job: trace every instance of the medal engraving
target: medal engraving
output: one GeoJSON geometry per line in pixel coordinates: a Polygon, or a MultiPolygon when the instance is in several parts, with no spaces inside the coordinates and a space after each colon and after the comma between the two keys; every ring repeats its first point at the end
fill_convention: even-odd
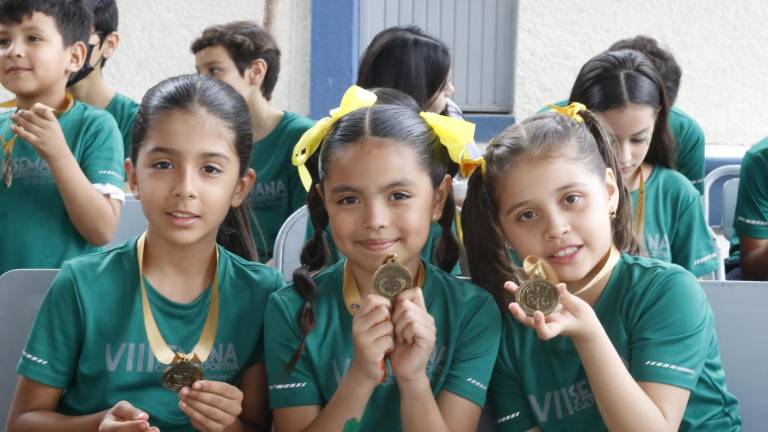
{"type": "Polygon", "coordinates": [[[194,356],[192,360],[188,360],[177,354],[173,362],[165,371],[163,375],[163,385],[168,389],[174,391],[179,391],[182,387],[189,386],[196,381],[203,379],[203,364],[194,356]]]}
{"type": "Polygon", "coordinates": [[[545,316],[553,312],[558,304],[558,297],[557,290],[554,284],[543,279],[537,278],[532,278],[522,283],[515,294],[515,300],[528,316],[532,316],[537,310],[542,312],[545,316]]]}
{"type": "Polygon", "coordinates": [[[12,183],[13,175],[12,165],[11,160],[7,158],[3,160],[2,167],[4,183],[6,188],[10,188],[12,183]]]}
{"type": "Polygon", "coordinates": [[[406,268],[398,263],[396,255],[391,255],[385,260],[384,264],[377,269],[372,278],[373,292],[378,295],[385,297],[392,301],[403,291],[411,288],[413,283],[411,275],[406,268]]]}

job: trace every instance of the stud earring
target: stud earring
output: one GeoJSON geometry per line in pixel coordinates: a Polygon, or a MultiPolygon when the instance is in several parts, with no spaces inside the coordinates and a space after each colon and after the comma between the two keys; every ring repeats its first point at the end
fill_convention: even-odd
{"type": "Polygon", "coordinates": [[[617,217],[617,211],[615,209],[611,209],[609,213],[610,219],[612,221],[616,219],[617,217]]]}

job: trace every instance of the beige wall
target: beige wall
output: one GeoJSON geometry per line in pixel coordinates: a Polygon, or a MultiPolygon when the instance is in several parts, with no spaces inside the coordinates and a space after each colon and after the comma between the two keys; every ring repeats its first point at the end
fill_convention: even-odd
{"type": "MultiPolygon", "coordinates": [[[[264,11],[264,0],[118,0],[120,15],[119,31],[122,40],[115,58],[108,63],[105,69],[106,80],[119,91],[139,100],[147,89],[164,78],[180,74],[194,72],[194,58],[189,49],[191,43],[208,25],[237,20],[253,20],[262,23],[264,11]]],[[[310,0],[279,0],[277,10],[274,33],[282,52],[281,72],[273,97],[273,103],[276,107],[305,114],[308,110],[310,0]]],[[[9,95],[3,90],[2,98],[9,95]]]]}
{"type": "Polygon", "coordinates": [[[677,105],[697,119],[704,129],[708,143],[737,144],[752,144],[768,134],[768,35],[768,0],[717,1],[713,0],[591,0],[571,1],[549,0],[520,0],[515,88],[515,113],[518,120],[530,115],[548,102],[567,98],[572,84],[582,64],[592,56],[606,49],[616,40],[640,34],[652,35],[673,52],[684,71],[677,105]]]}

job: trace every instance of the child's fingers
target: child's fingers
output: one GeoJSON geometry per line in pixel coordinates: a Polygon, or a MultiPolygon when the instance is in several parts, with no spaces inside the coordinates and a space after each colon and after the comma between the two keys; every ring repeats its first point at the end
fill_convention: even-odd
{"type": "Polygon", "coordinates": [[[365,332],[382,322],[390,320],[390,314],[389,309],[385,306],[379,305],[374,309],[362,315],[358,314],[353,320],[353,331],[360,333],[365,332]]]}
{"type": "Polygon", "coordinates": [[[31,112],[43,119],[50,121],[56,119],[55,117],[54,110],[46,105],[39,103],[35,103],[30,109],[31,112]]]}
{"type": "Polygon", "coordinates": [[[518,287],[515,283],[511,281],[508,281],[504,283],[503,288],[510,293],[513,294],[517,291],[518,287]]]}
{"type": "Polygon", "coordinates": [[[539,338],[543,340],[547,340],[551,339],[556,336],[559,335],[562,327],[560,322],[555,321],[547,322],[546,318],[541,311],[535,311],[533,316],[534,326],[533,326],[539,338]]]}
{"type": "Polygon", "coordinates": [[[361,307],[356,316],[363,316],[367,314],[378,307],[385,307],[388,311],[392,305],[388,299],[377,295],[371,294],[366,297],[366,298],[362,303],[361,307]]]}
{"type": "Polygon", "coordinates": [[[529,327],[533,327],[534,322],[532,317],[528,316],[517,303],[513,302],[508,305],[508,309],[510,313],[516,320],[529,327]]]}
{"type": "MultiPolygon", "coordinates": [[[[15,127],[15,129],[20,129],[25,132],[37,136],[42,132],[40,127],[34,124],[26,119],[22,117],[18,116],[19,117],[14,117],[13,121],[11,125],[12,131],[15,127]]],[[[18,135],[21,136],[21,134],[18,135]]]]}
{"type": "Polygon", "coordinates": [[[146,420],[149,418],[148,414],[141,410],[133,406],[130,402],[126,401],[120,401],[110,411],[113,416],[123,420],[146,420]]]}
{"type": "Polygon", "coordinates": [[[382,353],[382,356],[376,360],[381,360],[385,354],[391,352],[394,348],[395,343],[392,335],[388,334],[380,337],[376,339],[371,342],[371,352],[382,353]]]}
{"type": "Polygon", "coordinates": [[[213,403],[209,403],[201,400],[190,398],[189,397],[180,401],[182,405],[185,405],[192,410],[197,412],[207,419],[221,425],[228,425],[232,418],[239,416],[240,409],[234,411],[233,407],[227,405],[234,405],[233,401],[214,397],[215,398],[207,398],[213,403]],[[236,414],[231,412],[236,411],[236,414]]]}
{"type": "Polygon", "coordinates": [[[400,303],[404,301],[409,301],[413,303],[422,309],[426,310],[425,302],[423,295],[423,290],[419,287],[415,287],[404,291],[399,294],[396,300],[397,304],[395,311],[398,308],[400,303]]]}
{"type": "MultiPolygon", "coordinates": [[[[191,403],[193,402],[188,403],[183,401],[179,401],[179,408],[189,417],[192,424],[197,430],[223,430],[229,423],[224,420],[220,423],[214,419],[209,417],[200,410],[201,404],[197,402],[191,403]]],[[[213,408],[205,406],[207,411],[213,408]]],[[[224,413],[219,412],[220,416],[224,416],[224,413]]]]}
{"type": "Polygon", "coordinates": [[[201,380],[194,382],[191,386],[191,393],[204,393],[217,395],[232,400],[242,400],[243,397],[242,392],[239,388],[225,382],[206,380],[201,380]]]}

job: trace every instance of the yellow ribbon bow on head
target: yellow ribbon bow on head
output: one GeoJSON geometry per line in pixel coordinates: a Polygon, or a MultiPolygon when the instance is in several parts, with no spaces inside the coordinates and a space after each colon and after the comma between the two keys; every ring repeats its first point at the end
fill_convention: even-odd
{"type": "Polygon", "coordinates": [[[585,105],[578,102],[573,102],[565,107],[561,107],[556,105],[549,104],[550,111],[556,112],[572,119],[579,123],[583,123],[583,119],[578,113],[588,110],[585,105]]]}
{"type": "Polygon", "coordinates": [[[452,161],[458,164],[460,172],[464,177],[469,177],[479,166],[483,175],[485,175],[486,169],[484,158],[478,154],[472,154],[472,147],[469,146],[474,142],[474,138],[475,124],[463,120],[445,116],[430,112],[421,112],[420,115],[433,130],[447,150],[452,161]]]}
{"type": "Polygon", "coordinates": [[[305,189],[308,191],[312,184],[312,178],[305,164],[310,157],[316,152],[325,137],[337,120],[349,113],[361,108],[369,107],[375,104],[377,97],[374,93],[357,86],[353,84],[344,94],[339,107],[330,111],[330,117],[326,117],[320,120],[312,127],[305,132],[295,146],[292,155],[292,164],[298,168],[300,178],[305,189]]]}

